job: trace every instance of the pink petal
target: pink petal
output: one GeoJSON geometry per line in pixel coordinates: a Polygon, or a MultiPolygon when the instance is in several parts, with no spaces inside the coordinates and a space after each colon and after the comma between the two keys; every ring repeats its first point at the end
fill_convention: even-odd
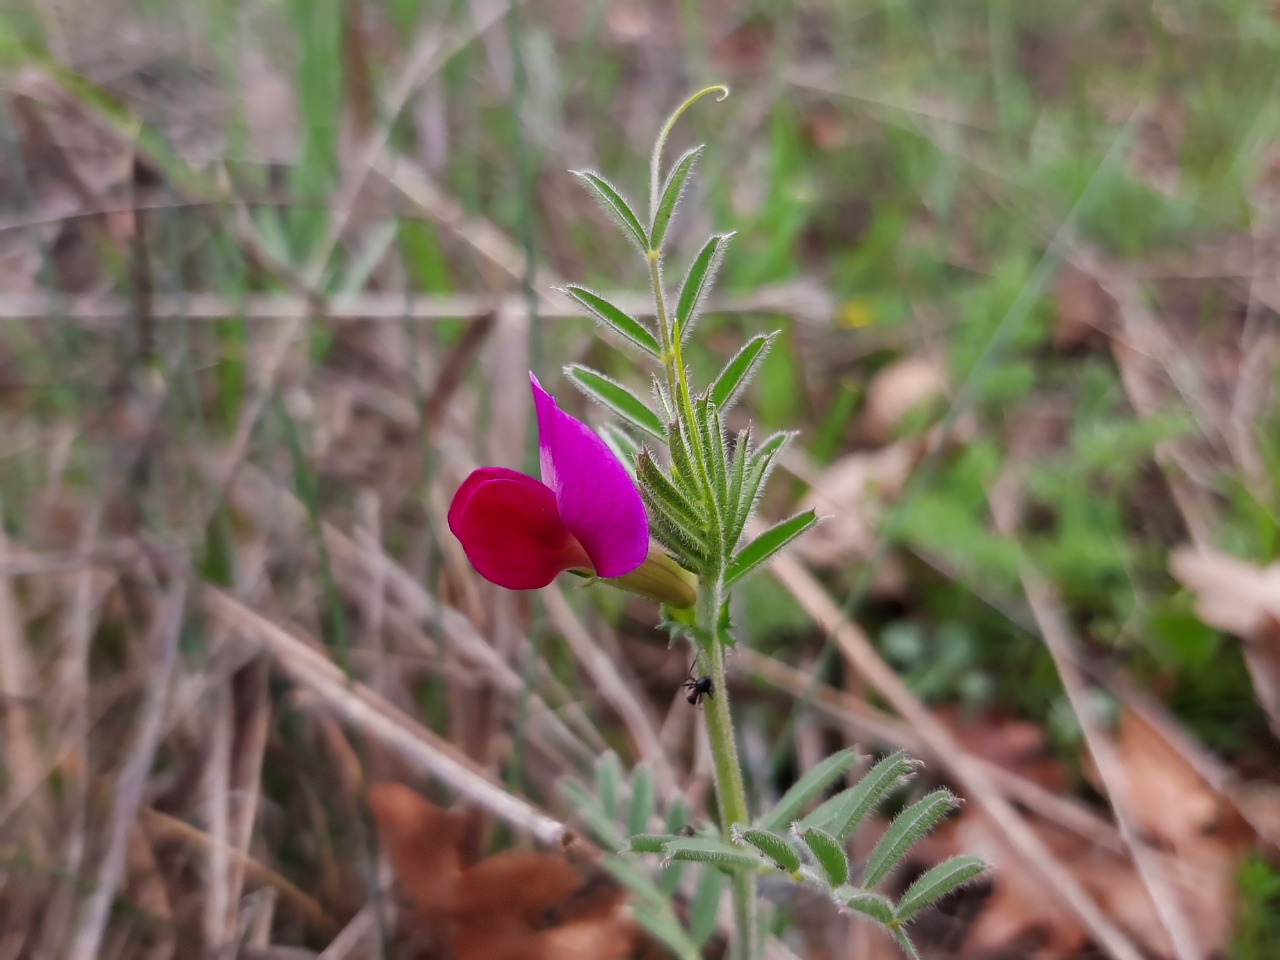
{"type": "Polygon", "coordinates": [[[448,514],[449,527],[462,544],[468,558],[477,571],[488,580],[507,589],[536,589],[547,585],[562,571],[571,567],[585,567],[590,563],[587,553],[561,520],[554,492],[537,480],[509,469],[490,467],[474,471],[461,486],[455,495],[448,514]]]}
{"type": "Polygon", "coordinates": [[[541,387],[536,377],[530,374],[538,422],[542,479],[553,492],[564,524],[586,551],[598,576],[608,578],[623,576],[638,567],[647,555],[649,540],[648,522],[643,502],[628,472],[600,437],[587,426],[559,409],[554,398],[541,387]]]}

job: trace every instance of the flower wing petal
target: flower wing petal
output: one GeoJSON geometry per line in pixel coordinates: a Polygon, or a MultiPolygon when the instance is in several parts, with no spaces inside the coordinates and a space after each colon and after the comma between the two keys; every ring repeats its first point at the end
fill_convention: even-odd
{"type": "Polygon", "coordinates": [[[623,576],[638,567],[648,554],[649,536],[647,515],[637,488],[621,462],[595,432],[562,410],[531,373],[531,381],[539,427],[540,461],[543,481],[553,492],[564,524],[586,551],[598,576],[608,578],[623,576]]]}
{"type": "Polygon", "coordinates": [[[490,467],[474,471],[455,494],[448,516],[449,527],[462,544],[468,558],[477,571],[488,580],[507,589],[536,589],[547,585],[564,569],[589,563],[588,556],[561,519],[553,490],[537,480],[509,469],[490,467]]]}

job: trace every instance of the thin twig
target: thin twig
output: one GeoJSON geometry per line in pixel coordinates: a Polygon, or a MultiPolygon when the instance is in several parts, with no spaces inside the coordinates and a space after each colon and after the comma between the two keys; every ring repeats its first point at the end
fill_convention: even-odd
{"type": "MultiPolygon", "coordinates": [[[[256,859],[232,849],[228,849],[223,852],[230,862],[238,864],[247,878],[257,886],[270,887],[295,908],[300,916],[317,931],[328,936],[335,935],[336,924],[320,904],[285,878],[256,859]]],[[[177,818],[149,807],[141,812],[141,819],[149,833],[158,839],[179,840],[196,848],[210,856],[215,842],[208,834],[177,818]]]]}
{"type": "Polygon", "coordinates": [[[157,607],[154,617],[150,656],[153,667],[133,743],[118,778],[111,811],[108,846],[99,867],[95,889],[83,907],[68,955],[76,960],[93,960],[97,957],[110,907],[122,878],[128,839],[137,819],[145,786],[163,730],[164,716],[174,670],[178,657],[178,640],[186,598],[186,585],[178,580],[157,607]]]}
{"type": "Polygon", "coordinates": [[[203,606],[211,616],[234,627],[240,635],[258,641],[281,668],[315,692],[369,737],[379,740],[409,762],[509,824],[529,833],[546,845],[560,844],[566,835],[566,826],[498,785],[490,777],[450,743],[438,737],[361,683],[353,682],[332,661],[223,592],[207,587],[203,594],[203,606]]]}

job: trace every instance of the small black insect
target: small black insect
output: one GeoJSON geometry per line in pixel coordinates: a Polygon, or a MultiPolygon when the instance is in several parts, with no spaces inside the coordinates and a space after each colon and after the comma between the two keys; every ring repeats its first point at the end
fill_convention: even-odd
{"type": "Polygon", "coordinates": [[[700,705],[704,696],[714,699],[715,687],[714,683],[709,676],[695,678],[694,673],[696,662],[690,667],[688,679],[682,684],[682,688],[690,691],[687,697],[687,702],[693,705],[700,705]]]}

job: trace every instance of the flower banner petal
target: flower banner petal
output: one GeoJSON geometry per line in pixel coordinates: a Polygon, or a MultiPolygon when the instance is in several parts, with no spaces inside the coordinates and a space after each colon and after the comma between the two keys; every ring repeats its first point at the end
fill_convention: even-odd
{"type": "Polygon", "coordinates": [[[474,471],[458,490],[451,505],[448,518],[450,529],[462,544],[468,558],[477,571],[488,580],[507,589],[535,589],[547,586],[563,569],[588,566],[590,557],[561,520],[554,492],[538,480],[509,469],[490,467],[474,471]]]}
{"type": "Polygon", "coordinates": [[[538,421],[542,480],[554,493],[562,521],[586,551],[598,576],[607,578],[623,576],[638,567],[647,556],[649,541],[648,519],[641,497],[626,469],[600,437],[586,425],[560,410],[554,398],[542,388],[535,376],[530,375],[538,421]]]}

